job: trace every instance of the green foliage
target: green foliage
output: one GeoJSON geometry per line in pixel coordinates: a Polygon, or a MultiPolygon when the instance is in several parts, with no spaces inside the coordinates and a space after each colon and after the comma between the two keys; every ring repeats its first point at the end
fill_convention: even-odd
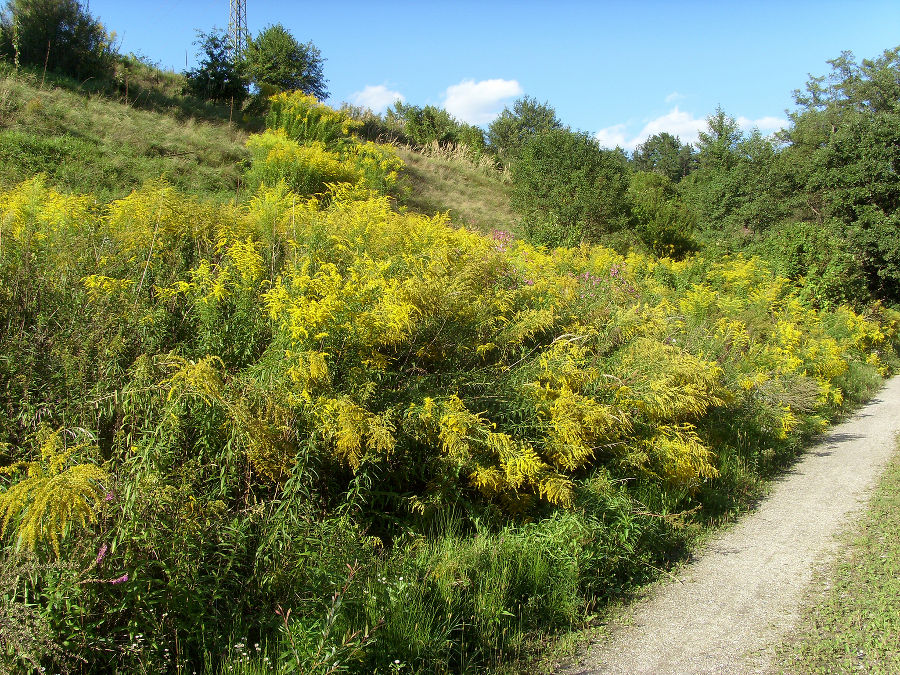
{"type": "Polygon", "coordinates": [[[244,71],[249,79],[265,97],[280,92],[301,91],[322,100],[328,97],[327,84],[323,70],[324,60],[319,49],[311,42],[299,43],[284,26],[279,23],[266,28],[255,38],[249,39],[244,56],[244,71]]]}
{"type": "Polygon", "coordinates": [[[488,126],[487,139],[492,150],[497,154],[501,161],[509,165],[517,159],[525,142],[532,136],[556,129],[561,129],[563,125],[557,117],[554,109],[547,103],[540,104],[536,99],[526,96],[515,101],[511,111],[508,107],[488,126]]]}
{"type": "Polygon", "coordinates": [[[771,230],[757,244],[759,252],[770,259],[778,273],[793,280],[803,281],[803,295],[812,304],[823,307],[837,304],[845,304],[861,308],[867,305],[871,299],[865,274],[846,237],[840,222],[832,219],[824,223],[789,222],[771,230]]]}
{"type": "Polygon", "coordinates": [[[422,147],[435,143],[439,145],[465,145],[477,153],[482,153],[486,147],[484,132],[478,127],[461,122],[453,118],[446,110],[429,105],[420,107],[398,101],[387,112],[387,124],[400,128],[410,143],[422,147]]]}
{"type": "Polygon", "coordinates": [[[0,54],[22,65],[42,66],[80,79],[109,76],[113,68],[115,53],[112,39],[99,21],[91,16],[78,0],[8,0],[0,18],[0,54]]]}
{"type": "Polygon", "coordinates": [[[235,102],[239,109],[247,93],[247,84],[232,56],[229,44],[229,38],[225,33],[212,31],[208,33],[198,32],[194,45],[199,45],[201,52],[199,66],[184,73],[186,80],[186,92],[200,99],[218,102],[235,102]]]}
{"type": "Polygon", "coordinates": [[[696,211],[700,226],[710,234],[710,238],[729,239],[740,248],[742,238],[765,231],[791,214],[791,195],[794,185],[789,174],[789,162],[782,153],[778,152],[772,141],[763,137],[757,129],[745,136],[740,130],[735,119],[718,110],[707,118],[708,132],[701,132],[697,158],[699,166],[682,184],[685,199],[696,211]]]}
{"type": "Polygon", "coordinates": [[[628,192],[631,211],[637,231],[648,248],[660,256],[680,257],[695,247],[691,237],[696,218],[694,212],[688,208],[672,182],[662,174],[638,171],[631,175],[628,192]]]}
{"type": "Polygon", "coordinates": [[[41,567],[33,555],[16,555],[8,555],[0,566],[0,623],[3,627],[0,637],[0,667],[10,673],[40,670],[42,661],[65,656],[54,640],[54,634],[48,618],[39,605],[29,600],[27,579],[33,578],[41,567]]]}
{"type": "Polygon", "coordinates": [[[582,241],[598,241],[601,235],[618,231],[627,225],[629,215],[626,194],[628,183],[628,170],[624,159],[619,153],[600,149],[595,140],[586,134],[563,129],[557,129],[532,136],[525,142],[519,158],[512,166],[513,193],[512,204],[525,220],[527,234],[533,242],[552,246],[577,244],[582,241]]]}
{"type": "Polygon", "coordinates": [[[682,144],[679,138],[665,132],[660,132],[652,136],[635,148],[632,157],[632,165],[637,171],[657,173],[666,177],[673,182],[677,182],[692,172],[696,167],[697,162],[693,148],[690,144],[682,144]]]}
{"type": "Polygon", "coordinates": [[[790,144],[788,155],[805,193],[806,219],[819,223],[833,217],[843,225],[845,243],[866,276],[869,291],[879,297],[896,300],[900,295],[900,251],[897,247],[897,215],[898,199],[896,175],[899,119],[896,108],[898,72],[900,68],[900,48],[887,50],[878,58],[857,64],[849,51],[829,62],[833,70],[826,76],[810,78],[805,92],[795,91],[795,99],[799,108],[791,114],[792,125],[785,135],[790,144]]]}

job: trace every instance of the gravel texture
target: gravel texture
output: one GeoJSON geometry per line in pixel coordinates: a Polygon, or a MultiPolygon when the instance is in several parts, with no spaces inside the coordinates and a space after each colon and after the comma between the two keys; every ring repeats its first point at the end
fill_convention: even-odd
{"type": "Polygon", "coordinates": [[[675,580],[658,586],[614,623],[607,638],[557,672],[567,675],[635,674],[766,673],[775,647],[796,622],[803,596],[812,579],[814,569],[828,559],[837,546],[835,537],[866,500],[895,448],[895,435],[900,433],[900,376],[889,381],[876,397],[852,418],[835,427],[774,485],[770,495],[752,513],[711,541],[695,561],[677,571],[675,580]]]}

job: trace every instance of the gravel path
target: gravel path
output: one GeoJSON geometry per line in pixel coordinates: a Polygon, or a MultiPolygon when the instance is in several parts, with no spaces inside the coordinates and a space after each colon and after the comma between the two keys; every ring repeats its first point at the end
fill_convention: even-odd
{"type": "Polygon", "coordinates": [[[635,674],[763,673],[768,670],[774,647],[795,623],[801,601],[815,567],[836,549],[835,537],[854,510],[858,509],[865,501],[895,448],[894,437],[900,430],[900,377],[895,377],[851,419],[835,427],[784,476],[776,482],[769,497],[751,514],[713,540],[694,562],[677,571],[677,580],[660,586],[628,610],[620,625],[612,626],[610,636],[561,672],[567,675],[635,674]]]}

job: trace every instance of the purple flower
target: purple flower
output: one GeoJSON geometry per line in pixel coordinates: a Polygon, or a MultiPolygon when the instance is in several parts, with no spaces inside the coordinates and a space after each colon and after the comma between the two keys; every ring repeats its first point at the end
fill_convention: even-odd
{"type": "Polygon", "coordinates": [[[114,493],[111,489],[105,496],[105,498],[104,498],[106,502],[110,502],[113,501],[114,497],[114,493]]]}
{"type": "Polygon", "coordinates": [[[511,233],[501,230],[494,229],[491,234],[491,236],[495,243],[496,250],[501,251],[505,251],[511,242],[513,238],[511,233]]]}
{"type": "Polygon", "coordinates": [[[95,561],[95,565],[99,565],[103,560],[107,554],[108,548],[107,544],[103,544],[99,551],[95,561]]]}
{"type": "Polygon", "coordinates": [[[127,573],[115,579],[111,580],[108,581],[109,584],[118,584],[123,583],[128,581],[128,575],[127,573]]]}

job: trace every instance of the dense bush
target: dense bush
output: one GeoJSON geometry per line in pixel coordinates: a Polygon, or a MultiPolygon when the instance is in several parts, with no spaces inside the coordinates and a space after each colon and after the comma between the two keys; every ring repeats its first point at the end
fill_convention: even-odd
{"type": "Polygon", "coordinates": [[[515,101],[511,110],[507,106],[489,126],[487,136],[488,142],[492,150],[507,166],[517,159],[524,144],[531,136],[563,127],[554,110],[548,103],[541,104],[535,99],[526,96],[515,101]]]}
{"type": "Polygon", "coordinates": [[[312,42],[300,43],[279,23],[266,28],[255,38],[249,40],[243,59],[242,67],[245,74],[264,96],[282,92],[301,91],[320,99],[328,98],[327,81],[324,75],[324,60],[320,51],[312,42]]]}
{"type": "Polygon", "coordinates": [[[79,79],[110,76],[115,60],[115,51],[111,39],[100,22],[91,16],[78,0],[8,0],[0,18],[0,54],[20,65],[43,66],[79,79]]]}
{"type": "MultiPolygon", "coordinates": [[[[0,663],[11,669],[42,666],[71,671],[170,672],[177,669],[219,672],[476,672],[523,652],[528,634],[572,625],[594,604],[627,591],[682,555],[696,523],[717,517],[845,406],[888,372],[897,347],[900,316],[877,305],[860,314],[843,305],[820,311],[804,299],[803,289],[755,258],[622,256],[598,245],[551,249],[449,227],[446,219],[398,212],[369,179],[330,187],[325,198],[309,198],[267,181],[244,204],[203,202],[157,180],[110,204],[50,189],[40,177],[0,193],[0,320],[11,329],[0,334],[0,568],[1,616],[13,627],[0,635],[0,663]]],[[[301,164],[308,147],[345,158],[360,142],[319,137],[329,112],[295,93],[273,107],[273,128],[250,143],[285,142],[301,164]]],[[[293,159],[277,165],[290,176],[293,159]]]]}
{"type": "Polygon", "coordinates": [[[386,120],[389,125],[398,127],[410,144],[424,147],[436,142],[440,145],[464,145],[479,153],[485,151],[486,145],[483,131],[478,127],[461,122],[452,117],[446,110],[429,105],[422,107],[406,104],[399,101],[387,111],[386,120]]]}
{"type": "Polygon", "coordinates": [[[697,247],[691,236],[697,219],[695,213],[684,201],[673,183],[665,176],[659,173],[636,172],[631,175],[627,194],[635,229],[647,247],[657,255],[678,258],[697,247]]]}
{"type": "Polygon", "coordinates": [[[661,132],[652,136],[636,147],[632,155],[632,165],[637,171],[657,173],[668,178],[673,182],[678,182],[696,169],[697,160],[693,148],[690,144],[683,144],[680,139],[666,132],[661,132]]]}
{"type": "Polygon", "coordinates": [[[617,231],[627,226],[629,217],[626,193],[628,186],[628,168],[623,156],[613,151],[601,150],[594,139],[586,134],[564,129],[553,130],[530,136],[523,145],[518,159],[512,166],[513,206],[522,215],[530,239],[537,243],[555,246],[598,241],[602,235],[617,231]]]}
{"type": "Polygon", "coordinates": [[[240,72],[240,66],[236,64],[229,43],[229,36],[221,32],[212,31],[208,33],[198,32],[198,38],[195,44],[199,45],[202,52],[199,65],[195,68],[185,72],[186,92],[198,98],[218,102],[234,102],[240,107],[248,92],[248,84],[240,72]]]}

